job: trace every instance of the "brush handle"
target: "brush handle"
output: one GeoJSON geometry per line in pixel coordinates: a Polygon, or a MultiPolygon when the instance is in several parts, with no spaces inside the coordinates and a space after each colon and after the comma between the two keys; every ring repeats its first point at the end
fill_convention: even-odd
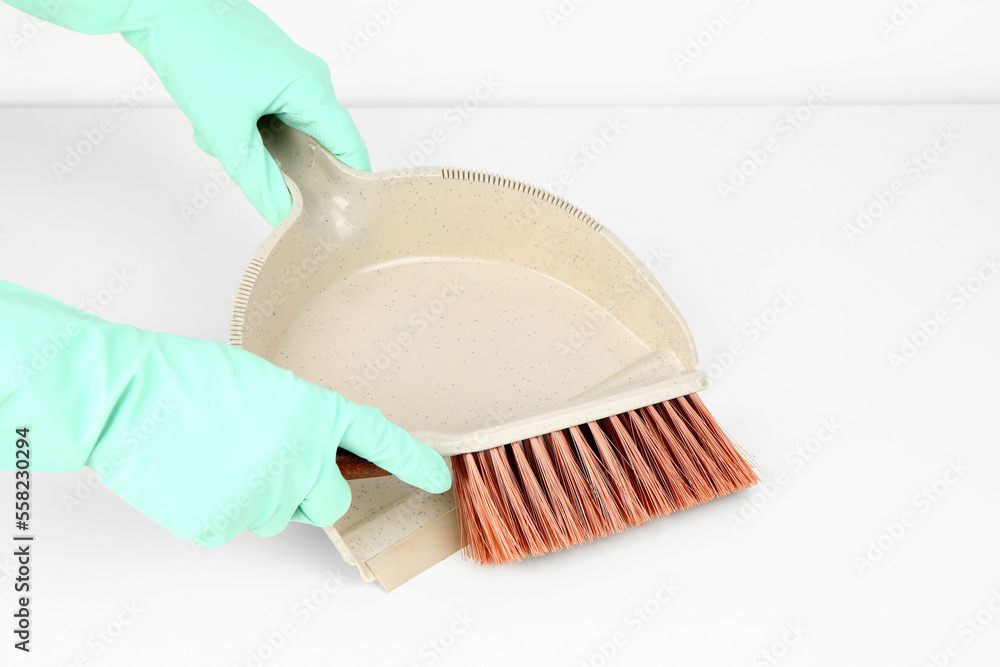
{"type": "Polygon", "coordinates": [[[390,473],[367,460],[343,449],[339,449],[336,456],[336,461],[341,473],[346,480],[353,480],[370,478],[390,475],[390,473]]]}

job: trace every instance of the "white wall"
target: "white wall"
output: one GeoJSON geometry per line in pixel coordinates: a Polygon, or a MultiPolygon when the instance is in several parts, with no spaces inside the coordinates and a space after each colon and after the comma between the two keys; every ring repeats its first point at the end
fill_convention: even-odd
{"type": "MultiPolygon", "coordinates": [[[[804,99],[811,85],[822,83],[833,92],[833,102],[1000,101],[1000,4],[992,0],[736,0],[661,2],[650,0],[512,0],[488,2],[461,0],[360,0],[330,4],[313,0],[260,0],[256,3],[299,42],[329,61],[341,99],[347,105],[437,105],[455,102],[471,92],[479,76],[492,75],[501,85],[489,103],[499,105],[610,104],[796,103],[804,99]],[[391,3],[399,9],[373,38],[353,59],[342,50],[377,12],[387,15],[391,3]],[[681,69],[674,57],[700,34],[706,48],[681,69]],[[729,21],[714,38],[703,24],[719,18],[725,10],[729,21]],[[899,27],[883,24],[895,14],[899,27]]],[[[144,61],[117,35],[87,37],[46,23],[37,29],[23,14],[0,2],[0,104],[82,104],[104,106],[143,78],[144,61]]],[[[169,104],[161,89],[149,104],[169,104]]]]}

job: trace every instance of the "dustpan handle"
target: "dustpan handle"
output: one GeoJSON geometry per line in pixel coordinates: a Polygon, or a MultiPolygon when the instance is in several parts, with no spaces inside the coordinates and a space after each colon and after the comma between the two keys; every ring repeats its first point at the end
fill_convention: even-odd
{"type": "Polygon", "coordinates": [[[258,118],[257,127],[265,148],[285,175],[297,184],[309,175],[315,162],[314,157],[318,151],[323,156],[328,177],[331,170],[346,178],[363,178],[367,173],[356,170],[340,161],[319,142],[308,135],[286,124],[272,113],[258,118]]]}

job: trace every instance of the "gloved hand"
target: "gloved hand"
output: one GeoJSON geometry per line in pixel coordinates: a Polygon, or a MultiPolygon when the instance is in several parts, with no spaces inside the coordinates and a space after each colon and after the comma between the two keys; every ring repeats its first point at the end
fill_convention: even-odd
{"type": "Polygon", "coordinates": [[[310,135],[349,166],[370,171],[367,149],[348,112],[337,102],[326,62],[293,42],[273,21],[246,0],[7,0],[10,4],[40,18],[82,33],[97,34],[119,32],[150,64],[171,96],[193,124],[195,142],[206,152],[220,160],[230,177],[243,191],[253,205],[273,227],[280,223],[291,210],[291,196],[276,165],[264,148],[255,123],[260,116],[273,113],[288,125],[310,135]]]}
{"type": "Polygon", "coordinates": [[[32,291],[0,280],[0,469],[14,470],[16,429],[27,427],[32,472],[76,471],[84,464],[96,470],[105,486],[178,536],[206,546],[220,546],[245,529],[263,537],[279,533],[290,520],[331,526],[349,508],[351,493],[334,460],[339,445],[381,466],[407,482],[436,494],[450,488],[451,473],[440,455],[385,419],[379,410],[355,404],[243,350],[216,342],[172,336],[109,322],[32,291]]]}

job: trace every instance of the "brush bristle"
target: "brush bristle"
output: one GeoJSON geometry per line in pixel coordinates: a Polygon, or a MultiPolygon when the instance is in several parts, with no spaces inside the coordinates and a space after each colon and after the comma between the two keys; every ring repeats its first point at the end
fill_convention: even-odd
{"type": "Polygon", "coordinates": [[[504,446],[452,457],[464,555],[482,564],[504,564],[586,542],[751,486],[759,482],[755,471],[695,394],[504,446]]]}

